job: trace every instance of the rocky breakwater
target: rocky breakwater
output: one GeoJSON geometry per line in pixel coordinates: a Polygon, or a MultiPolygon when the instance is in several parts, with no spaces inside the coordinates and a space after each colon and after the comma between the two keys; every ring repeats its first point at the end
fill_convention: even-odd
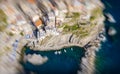
{"type": "Polygon", "coordinates": [[[86,49],[85,55],[86,56],[82,58],[82,63],[80,65],[82,68],[82,70],[77,73],[80,74],[94,74],[95,70],[96,72],[95,65],[95,59],[96,55],[95,52],[99,51],[99,50],[101,46],[101,44],[99,44],[103,41],[106,41],[105,34],[105,30],[104,29],[101,31],[100,32],[97,36],[95,40],[94,38],[94,40],[89,42],[89,43],[84,46],[85,51],[86,49]]]}

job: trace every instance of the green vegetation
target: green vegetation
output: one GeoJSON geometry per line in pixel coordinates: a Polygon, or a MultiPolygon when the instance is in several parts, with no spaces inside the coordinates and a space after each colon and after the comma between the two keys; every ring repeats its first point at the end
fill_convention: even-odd
{"type": "Polygon", "coordinates": [[[101,14],[102,14],[102,9],[99,7],[96,8],[92,10],[92,15],[97,16],[101,14]]]}
{"type": "Polygon", "coordinates": [[[9,36],[13,36],[15,35],[11,32],[9,32],[8,34],[9,36]]]}
{"type": "Polygon", "coordinates": [[[22,63],[23,62],[24,54],[27,48],[28,50],[28,47],[26,46],[24,46],[21,51],[21,52],[20,56],[21,54],[19,62],[22,63]]]}
{"type": "Polygon", "coordinates": [[[2,9],[0,9],[0,31],[3,31],[7,26],[7,17],[2,9]]]}
{"type": "Polygon", "coordinates": [[[88,29],[83,27],[79,27],[79,25],[77,24],[72,25],[74,26],[70,26],[66,24],[63,29],[64,29],[64,32],[67,33],[72,33],[76,35],[77,36],[81,37],[82,38],[88,35],[89,35],[89,30],[88,29]]]}
{"type": "Polygon", "coordinates": [[[66,18],[71,18],[75,19],[80,17],[80,13],[78,12],[72,12],[74,13],[69,14],[71,13],[66,13],[66,18]]]}
{"type": "Polygon", "coordinates": [[[74,12],[72,13],[66,13],[66,19],[69,18],[70,18],[70,20],[64,23],[63,24],[63,25],[58,27],[58,28],[67,27],[65,28],[69,27],[69,28],[75,30],[74,29],[78,28],[78,26],[73,24],[77,24],[75,23],[79,21],[80,13],[78,12],[74,12]],[[67,24],[70,23],[72,25],[74,25],[74,26],[71,26],[71,27],[71,28],[70,27],[70,26],[69,26],[65,24],[67,24]]]}
{"type": "Polygon", "coordinates": [[[95,16],[91,16],[90,19],[90,21],[93,21],[97,18],[95,16]]]}
{"type": "MultiPolygon", "coordinates": [[[[63,33],[72,33],[81,38],[83,38],[89,35],[90,33],[97,23],[97,22],[94,21],[96,20],[100,17],[102,16],[102,9],[99,7],[97,7],[92,10],[91,11],[91,16],[89,21],[84,20],[86,21],[80,21],[80,17],[79,19],[80,15],[80,13],[78,12],[74,13],[73,12],[70,16],[71,20],[69,22],[63,23],[63,25],[59,28],[63,28],[63,33]]],[[[69,14],[67,12],[66,16],[70,15],[69,14]]]]}
{"type": "Polygon", "coordinates": [[[65,25],[64,29],[68,31],[73,31],[78,29],[79,28],[77,24],[76,24],[72,26],[65,25]]]}
{"type": "Polygon", "coordinates": [[[72,17],[69,12],[67,14],[66,12],[66,17],[64,18],[71,18],[72,17]]]}
{"type": "Polygon", "coordinates": [[[80,13],[78,12],[74,12],[72,17],[75,18],[79,18],[80,17],[80,13]]]}
{"type": "Polygon", "coordinates": [[[92,14],[90,18],[90,22],[91,21],[95,20],[98,16],[102,16],[102,9],[99,7],[96,8],[92,10],[92,14]]]}
{"type": "Polygon", "coordinates": [[[22,32],[19,33],[21,34],[19,35],[24,36],[24,33],[22,32]]]}
{"type": "Polygon", "coordinates": [[[70,22],[77,22],[79,20],[80,14],[79,12],[76,12],[72,13],[72,18],[70,22]]]}
{"type": "Polygon", "coordinates": [[[83,38],[89,35],[91,31],[92,31],[96,24],[94,23],[90,23],[89,25],[85,25],[88,23],[83,23],[84,25],[79,24],[81,25],[78,24],[80,23],[77,23],[71,26],[67,24],[64,23],[62,27],[63,29],[63,33],[66,33],[64,34],[68,33],[72,33],[81,38],[83,38]]]}

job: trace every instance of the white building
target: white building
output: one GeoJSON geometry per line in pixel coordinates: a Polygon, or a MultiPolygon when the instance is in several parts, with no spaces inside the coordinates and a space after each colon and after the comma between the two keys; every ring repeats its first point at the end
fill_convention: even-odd
{"type": "Polygon", "coordinates": [[[36,15],[31,15],[31,20],[34,22],[38,20],[39,20],[40,16],[39,18],[39,15],[38,15],[34,14],[36,15]]]}

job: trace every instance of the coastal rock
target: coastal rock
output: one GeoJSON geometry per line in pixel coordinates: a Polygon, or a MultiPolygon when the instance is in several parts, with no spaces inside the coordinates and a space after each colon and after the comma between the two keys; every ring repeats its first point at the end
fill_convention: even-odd
{"type": "Polygon", "coordinates": [[[48,59],[47,57],[43,57],[40,55],[36,54],[30,55],[31,54],[27,55],[26,61],[27,61],[35,65],[40,65],[46,62],[48,59]]]}
{"type": "Polygon", "coordinates": [[[110,27],[108,33],[110,36],[114,36],[117,32],[116,31],[113,27],[110,27]]]}
{"type": "Polygon", "coordinates": [[[116,23],[115,19],[113,17],[110,13],[107,13],[106,16],[108,17],[108,21],[112,23],[116,23]]]}

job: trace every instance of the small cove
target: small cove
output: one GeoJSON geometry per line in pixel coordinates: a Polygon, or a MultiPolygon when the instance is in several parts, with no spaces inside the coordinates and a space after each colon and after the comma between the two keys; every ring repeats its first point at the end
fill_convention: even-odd
{"type": "Polygon", "coordinates": [[[81,59],[84,55],[85,54],[85,50],[84,49],[77,46],[72,46],[70,47],[62,48],[61,50],[57,50],[45,51],[37,51],[31,50],[28,48],[26,48],[25,53],[26,55],[31,54],[40,54],[42,56],[46,56],[48,59],[48,61],[41,65],[34,65],[27,61],[26,63],[23,63],[23,66],[25,70],[26,74],[30,74],[30,72],[33,72],[37,74],[77,74],[77,71],[81,69],[80,68],[81,59]],[[54,53],[57,52],[61,52],[57,54],[54,53]]]}

